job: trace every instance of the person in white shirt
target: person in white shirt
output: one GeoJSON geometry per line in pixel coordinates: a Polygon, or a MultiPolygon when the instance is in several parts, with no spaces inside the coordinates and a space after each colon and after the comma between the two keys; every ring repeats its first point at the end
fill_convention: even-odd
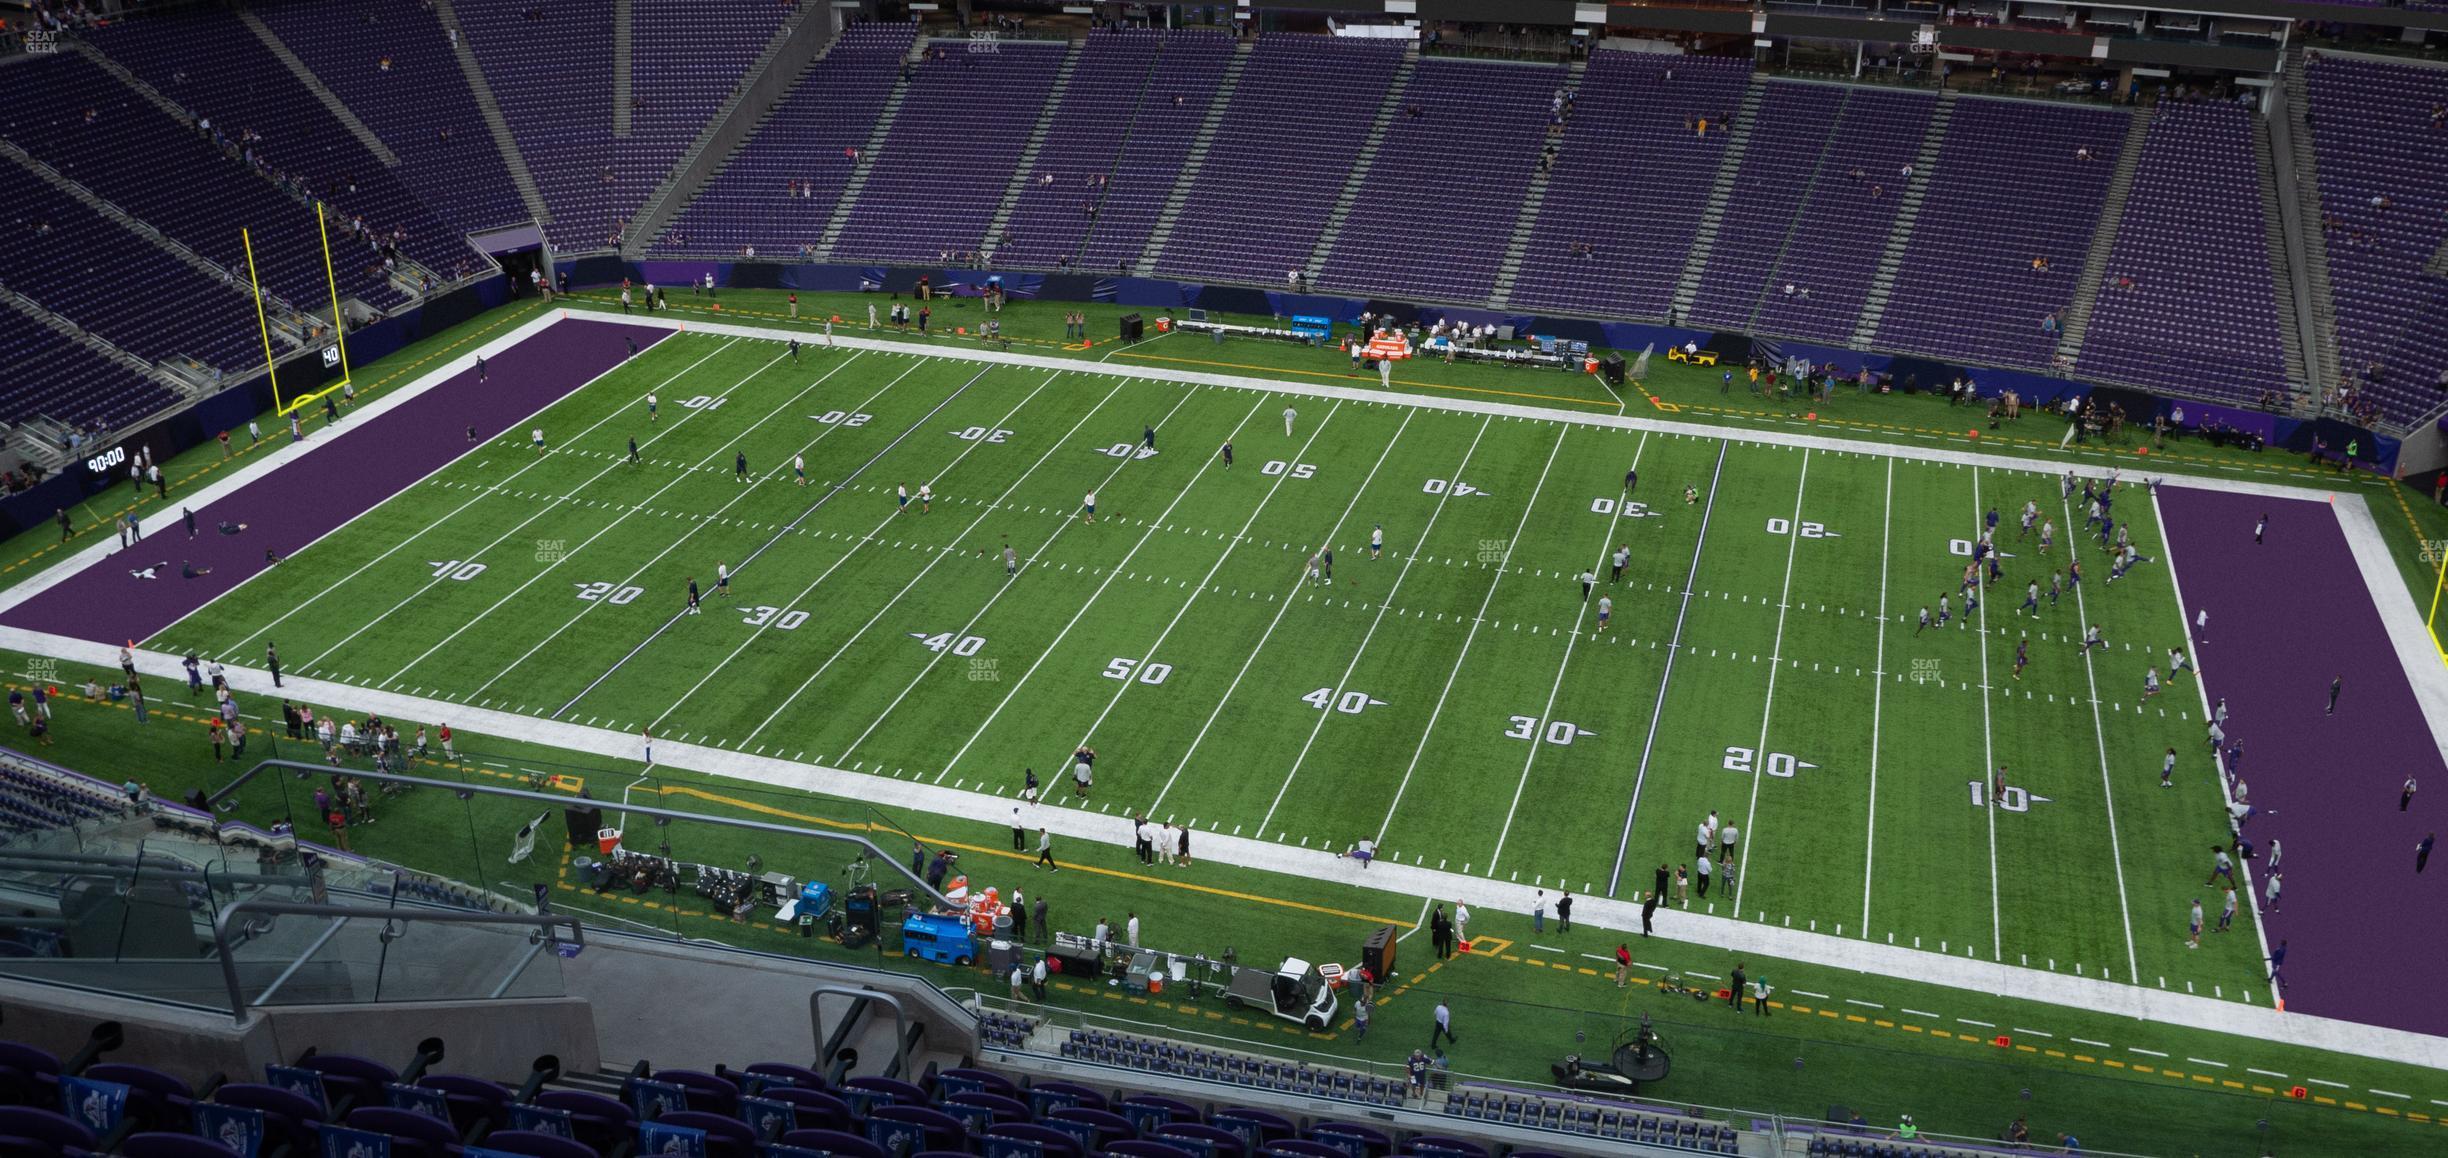
{"type": "Polygon", "coordinates": [[[1127,945],[1136,950],[1140,945],[1140,919],[1136,916],[1135,912],[1127,913],[1126,928],[1127,945]]]}
{"type": "Polygon", "coordinates": [[[1713,810],[1705,820],[1697,826],[1695,856],[1702,860],[1708,860],[1718,825],[1718,818],[1713,810]]]}
{"type": "Polygon", "coordinates": [[[1297,411],[1292,406],[1287,406],[1283,412],[1284,423],[1287,437],[1292,435],[1297,411]]]}
{"type": "Polygon", "coordinates": [[[1470,914],[1466,905],[1457,900],[1455,908],[1454,921],[1457,942],[1467,945],[1468,940],[1467,929],[1470,914]]]}

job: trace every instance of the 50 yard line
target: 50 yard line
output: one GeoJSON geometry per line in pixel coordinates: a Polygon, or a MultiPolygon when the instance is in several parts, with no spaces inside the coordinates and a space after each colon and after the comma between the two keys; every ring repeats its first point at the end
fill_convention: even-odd
{"type": "MultiPolygon", "coordinates": [[[[1238,546],[1247,540],[1251,527],[1291,474],[1289,470],[1277,476],[1241,526],[1229,539],[1227,548],[1215,560],[1153,642],[1134,664],[1134,672],[1143,671],[1178,624],[1213,580],[1216,574],[1238,546]]],[[[1138,680],[1125,677],[1106,704],[1082,735],[1075,748],[1086,746],[1123,697],[1138,680]]],[[[1356,491],[1350,503],[1323,540],[1322,549],[1332,551],[1334,530],[1340,529],[1342,521],[1357,504],[1361,495],[1377,472],[1373,467],[1356,491]]],[[[1330,409],[1326,420],[1320,422],[1294,455],[1291,461],[1300,462],[1335,413],[1330,409]]],[[[1376,460],[1381,465],[1417,411],[1406,410],[1403,421],[1376,460]]],[[[1283,602],[1292,602],[1289,592],[1283,602]]],[[[1293,770],[1296,775],[1298,766],[1297,760],[1293,770]]]]}
{"type": "MultiPolygon", "coordinates": [[[[844,655],[899,603],[946,555],[940,551],[890,599],[886,601],[830,655],[787,695],[781,698],[769,713],[739,744],[743,748],[769,727],[844,655]]],[[[1009,484],[956,538],[969,534],[995,514],[1004,510],[1004,504],[1059,450],[1069,445],[1069,440],[1128,383],[1128,379],[1116,379],[1114,387],[1087,410],[1025,470],[1009,484]]],[[[1049,538],[1036,548],[1021,569],[1027,570],[1070,522],[1066,517],[1049,538]]],[[[1132,460],[1126,458],[1104,477],[1108,481],[1132,460]]],[[[929,662],[928,669],[947,652],[936,652],[929,662]]],[[[988,602],[989,606],[1009,585],[1008,581],[988,602]]],[[[966,634],[966,628],[977,620],[973,617],[956,636],[966,634]]]]}
{"type": "Polygon", "coordinates": [[[1676,653],[1680,650],[1706,534],[1713,508],[1728,443],[1721,441],[1702,518],[1686,580],[1676,624],[1670,639],[1648,730],[1630,798],[1614,864],[1610,874],[1607,896],[1615,896],[1618,889],[1641,794],[1652,755],[1676,653]]]}
{"type": "MultiPolygon", "coordinates": [[[[1488,876],[1494,876],[1537,756],[1544,744],[1534,735],[1503,824],[1499,829],[1497,842],[1488,862],[1488,876]]],[[[1566,676],[1575,647],[1582,634],[1580,626],[1591,610],[1586,594],[1574,620],[1574,629],[1567,637],[1567,644],[1549,693],[1538,717],[1542,728],[1553,718],[1555,704],[1566,676]]],[[[1616,542],[1616,528],[1629,501],[1629,488],[1620,491],[1614,512],[1610,514],[1602,539],[1599,566],[1606,566],[1608,547],[1616,542]]],[[[1636,473],[1648,440],[1648,432],[1643,432],[1631,464],[1636,473]]]]}
{"type": "MultiPolygon", "coordinates": [[[[1999,779],[1996,788],[2003,789],[2002,777],[1996,779],[1991,714],[1991,700],[1994,690],[1990,684],[1986,622],[1987,599],[1980,603],[1977,631],[1981,668],[1984,761],[1983,780],[1999,779]]],[[[1987,821],[1992,902],[1993,960],[2002,960],[2002,926],[1997,859],[1996,814],[2001,804],[2001,791],[1986,794],[1986,807],[1982,810],[1987,821]]],[[[1983,531],[1985,507],[1981,499],[1979,466],[1972,469],[1974,508],[1973,522],[1976,543],[1983,531]]],[[[1975,589],[1985,588],[1985,575],[1977,570],[1973,580],[1975,589]]],[[[1976,561],[1976,568],[1985,567],[1989,560],[1976,561]]],[[[1993,555],[1997,547],[1992,542],[1991,551],[1993,555]]]]}
{"type": "MultiPolygon", "coordinates": [[[[1161,529],[1165,520],[1191,490],[1214,466],[1216,459],[1210,458],[1203,462],[1196,473],[1154,518],[1148,521],[1146,530],[1121,559],[1108,569],[1103,580],[1003,698],[944,766],[946,772],[956,765],[999,716],[1002,710],[1023,690],[1030,679],[1113,582],[1122,575],[1125,567],[1139,549],[1161,529]]],[[[875,732],[942,657],[950,652],[948,648],[943,652],[936,653],[927,666],[857,738],[844,748],[838,759],[846,759],[875,732]]],[[[1272,396],[1263,393],[1233,428],[1235,437],[1272,396]]],[[[969,622],[973,625],[1009,586],[998,590],[969,622]]],[[[1191,392],[1183,391],[1184,401],[1191,396],[1191,392]]],[[[1124,459],[1124,465],[1133,460],[1124,459]]]]}
{"type": "MultiPolygon", "coordinates": [[[[1768,743],[1778,671],[1784,662],[1781,655],[1782,635],[1789,610],[1793,569],[1801,540],[1802,513],[1811,451],[1804,449],[1794,508],[1789,527],[1789,547],[1770,659],[1770,670],[1764,699],[1760,737],[1754,749],[1753,782],[1742,835],[1742,845],[1756,850],[1758,842],[1755,826],[1757,802],[1768,756],[1768,743]]],[[[1736,878],[1733,917],[1740,919],[1742,893],[1751,874],[1746,869],[1736,878]]]]}
{"type": "MultiPolygon", "coordinates": [[[[1152,813],[1170,791],[1223,711],[1232,701],[1240,685],[1288,611],[1293,601],[1288,595],[1279,602],[1278,610],[1272,618],[1257,644],[1244,659],[1225,692],[1206,719],[1163,786],[1150,802],[1147,810],[1152,813]]],[[[1329,542],[1340,530],[1343,522],[1349,518],[1395,443],[1390,440],[1385,450],[1349,503],[1328,536],[1329,542]]],[[[1480,433],[1492,421],[1491,417],[1483,417],[1480,433]]],[[[1426,531],[1414,543],[1415,549],[1425,541],[1426,531]]],[[[1297,593],[1301,580],[1296,579],[1292,590],[1297,593]]],[[[1410,408],[1406,408],[1406,425],[1412,412],[1410,408]]],[[[1473,441],[1474,447],[1479,437],[1475,435],[1473,441]]],[[[1469,459],[1466,451],[1464,462],[1469,459]]],[[[1398,429],[1396,439],[1402,433],[1398,429]]]]}
{"type": "Polygon", "coordinates": [[[1559,424],[1561,428],[1528,502],[1499,562],[1497,571],[1472,622],[1463,647],[1456,659],[1406,769],[1376,837],[1378,843],[1382,843],[1445,705],[1504,576],[1509,568],[1510,557],[1524,530],[1563,443],[1572,428],[1572,424],[1559,424]]]}

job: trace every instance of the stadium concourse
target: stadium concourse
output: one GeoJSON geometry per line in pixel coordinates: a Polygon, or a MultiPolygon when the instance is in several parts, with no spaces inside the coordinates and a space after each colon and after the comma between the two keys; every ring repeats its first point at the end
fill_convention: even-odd
{"type": "MultiPolygon", "coordinates": [[[[0,598],[0,646],[110,667],[127,638],[143,638],[243,580],[265,541],[292,548],[314,541],[468,448],[467,421],[481,419],[480,435],[518,437],[528,418],[681,322],[621,322],[547,313],[343,420],[337,437],[322,432],[297,454],[270,458],[188,497],[202,518],[248,523],[214,582],[134,578],[108,543],[73,554],[0,598]],[[501,393],[487,402],[468,392],[480,356],[501,393]],[[410,465],[361,471],[364,445],[410,465]]],[[[2448,699],[2448,674],[2418,652],[2423,630],[2359,495],[2326,496],[2294,487],[2170,477],[2157,486],[2158,503],[2179,513],[2175,561],[2196,568],[2180,579],[2187,617],[2206,609],[2217,634],[2195,641],[2213,693],[2240,712],[2310,734],[2332,659],[2346,680],[2341,722],[2357,738],[2391,736],[2389,753],[2359,766],[2365,793],[2412,767],[2435,776],[2438,754],[2407,721],[2427,721],[2448,699]],[[2253,550],[2249,518],[2266,508],[2278,532],[2303,535],[2282,582],[2235,560],[2253,550]],[[2293,689],[2261,669],[2316,664],[2320,688],[2293,689]],[[2312,589],[2331,593],[2315,607],[2295,597],[2312,589]],[[2255,645],[2261,621],[2286,621],[2255,645]]],[[[2448,989],[2409,985],[2374,994],[2359,966],[2366,959],[2426,960],[2432,929],[2401,919],[2390,889],[2350,888],[2318,910],[2288,912],[2274,927],[2293,940],[2287,1013],[2251,1004],[1795,930],[1765,923],[1673,911],[1660,929],[1667,936],[1890,975],[2432,1066],[2448,1066],[2448,989]]],[[[2345,808],[2337,767],[2291,786],[2273,765],[2295,758],[2316,767],[2343,739],[2308,750],[2255,728],[2273,755],[2259,800],[2284,802],[2251,823],[2253,835],[2285,834],[2288,872],[2372,874],[2369,818],[2345,808]]],[[[987,795],[700,745],[658,742],[656,761],[698,771],[988,821],[1003,817],[1009,802],[987,795]]],[[[1383,860],[1367,870],[1328,853],[1201,831],[1200,857],[1407,894],[1458,898],[1485,911],[1528,911],[1529,887],[1383,860]]],[[[636,736],[543,718],[290,675],[293,694],[400,718],[448,718],[464,729],[624,760],[637,758],[636,736]]],[[[1661,432],[1704,430],[1676,423],[1210,374],[1105,368],[1106,373],[1154,381],[1661,432]]],[[[1113,818],[1083,809],[1055,808],[1046,826],[1068,840],[1111,841],[1113,818]]],[[[1587,896],[1575,917],[1596,927],[1638,928],[1637,905],[1587,896]]],[[[1076,362],[1021,354],[945,350],[935,356],[957,363],[1066,369],[1076,362]]],[[[1881,447],[1868,454],[2055,470],[1966,451],[1881,447]]],[[[1865,449],[1807,435],[1706,430],[1712,436],[1765,445],[1865,449]]],[[[798,334],[692,321],[690,331],[779,343],[798,334]]],[[[230,672],[234,688],[257,696],[273,692],[269,674],[246,666],[230,672]]],[[[145,651],[135,661],[145,674],[177,678],[179,656],[145,651]]],[[[897,344],[842,337],[848,349],[904,349],[897,344]]]]}

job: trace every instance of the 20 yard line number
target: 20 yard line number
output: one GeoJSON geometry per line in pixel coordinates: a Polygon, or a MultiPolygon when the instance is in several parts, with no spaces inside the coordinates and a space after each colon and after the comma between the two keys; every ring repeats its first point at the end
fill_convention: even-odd
{"type": "Polygon", "coordinates": [[[1816,769],[1818,765],[1800,760],[1791,753],[1771,752],[1760,758],[1754,748],[1740,746],[1727,746],[1722,766],[1725,770],[1748,774],[1757,769],[1772,777],[1793,779],[1799,770],[1816,769]]]}
{"type": "Polygon", "coordinates": [[[642,587],[634,585],[617,585],[611,582],[574,582],[576,598],[582,601],[600,601],[623,607],[633,602],[643,594],[642,587]]]}
{"type": "Polygon", "coordinates": [[[1838,533],[1828,531],[1822,523],[1804,521],[1797,524],[1783,517],[1771,517],[1766,520],[1766,533],[1779,536],[1794,534],[1806,539],[1834,538],[1841,537],[1838,533]]]}

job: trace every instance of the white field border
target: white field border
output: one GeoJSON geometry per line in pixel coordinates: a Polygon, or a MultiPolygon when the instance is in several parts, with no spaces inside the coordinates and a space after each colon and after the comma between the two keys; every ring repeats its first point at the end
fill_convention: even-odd
{"type": "MultiPolygon", "coordinates": [[[[1742,954],[1786,958],[1970,991],[2069,1006],[2107,1014],[2448,1070],[2448,1039],[2199,996],[1676,910],[1669,914],[1672,934],[1742,954]]],[[[1099,372],[1147,380],[1686,435],[1742,444],[1805,447],[1901,459],[2063,473],[2061,462],[1697,424],[1230,375],[1145,370],[1107,363],[1099,372]]],[[[2418,641],[2428,637],[2362,496],[2270,483],[2170,476],[2161,483],[2331,503],[2435,739],[2448,733],[2448,671],[2418,641]]],[[[988,823],[1007,823],[1008,804],[998,796],[693,744],[665,742],[657,763],[696,772],[988,823]]],[[[1495,911],[1526,912],[1531,901],[1516,884],[1387,861],[1362,870],[1322,849],[1295,849],[1249,838],[1202,832],[1202,858],[1407,896],[1442,896],[1495,911]]],[[[448,719],[461,731],[564,748],[617,763],[636,760],[635,738],[622,732],[293,676],[282,690],[298,697],[406,718],[448,719]]],[[[117,649],[111,645],[0,625],[0,647],[105,668],[117,665],[117,649]]],[[[107,556],[106,544],[65,558],[0,598],[0,610],[72,576],[107,556]]],[[[1067,839],[1111,844],[1111,817],[1073,810],[1051,810],[1042,823],[1067,839]]],[[[1638,929],[1637,903],[1586,896],[1575,914],[1592,927],[1638,929]]],[[[1077,367],[1074,359],[985,351],[943,350],[931,356],[1054,370],[1077,367]]],[[[624,324],[783,341],[793,332],[732,325],[633,319],[624,324]]],[[[196,502],[209,502],[255,479],[283,458],[278,456],[197,492],[196,502]]],[[[139,649],[134,660],[141,671],[169,679],[184,678],[177,655],[139,649]]],[[[233,666],[227,679],[242,694],[275,695],[266,672],[233,666]]],[[[386,397],[391,406],[472,363],[473,353],[386,397]]],[[[497,352],[561,320],[558,314],[525,324],[477,351],[497,352]]],[[[911,353],[905,343],[838,337],[839,346],[911,353]]],[[[2104,478],[2107,470],[2075,468],[2077,473],[2104,478]]],[[[381,413],[379,402],[358,413],[368,418],[381,413]]]]}

